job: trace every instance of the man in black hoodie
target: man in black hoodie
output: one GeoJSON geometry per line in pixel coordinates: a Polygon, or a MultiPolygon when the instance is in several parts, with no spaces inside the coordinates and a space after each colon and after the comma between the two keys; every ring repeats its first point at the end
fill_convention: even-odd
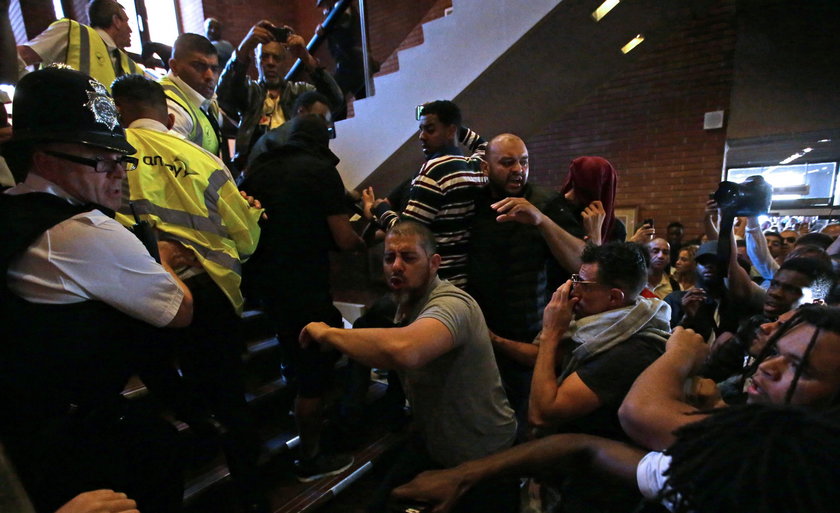
{"type": "Polygon", "coordinates": [[[320,451],[322,399],[332,375],[333,353],[322,353],[314,346],[303,351],[298,344],[298,334],[307,323],[318,321],[337,327],[342,326],[341,315],[333,305],[330,290],[329,250],[351,250],[364,248],[364,243],[350,225],[343,183],[335,167],[339,160],[328,148],[329,133],[326,121],[320,116],[311,114],[294,118],[287,144],[262,156],[255,163],[240,188],[260,201],[267,214],[258,248],[245,267],[246,278],[253,286],[251,291],[259,296],[276,324],[278,337],[297,377],[298,386],[295,413],[300,439],[300,459],[297,463],[298,478],[305,482],[341,472],[353,464],[352,457],[329,456],[320,451]]]}

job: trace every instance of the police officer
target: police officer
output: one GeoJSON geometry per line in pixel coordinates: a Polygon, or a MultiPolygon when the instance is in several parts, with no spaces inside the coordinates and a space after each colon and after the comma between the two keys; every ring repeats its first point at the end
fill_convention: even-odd
{"type": "Polygon", "coordinates": [[[94,489],[113,489],[129,494],[143,511],[178,511],[181,502],[182,486],[172,425],[137,411],[119,393],[157,341],[149,335],[154,326],[184,327],[192,321],[193,296],[172,269],[183,265],[189,255],[174,242],[159,244],[161,264],[156,263],[142,243],[111,216],[122,200],[122,180],[136,165],[133,148],[126,140],[113,102],[104,85],[87,75],[67,68],[49,68],[28,74],[19,83],[14,101],[14,136],[8,145],[15,156],[13,171],[26,174],[24,181],[0,196],[0,223],[6,235],[0,256],[0,325],[4,326],[0,349],[0,434],[38,511],[52,511],[81,492],[94,489]]]}

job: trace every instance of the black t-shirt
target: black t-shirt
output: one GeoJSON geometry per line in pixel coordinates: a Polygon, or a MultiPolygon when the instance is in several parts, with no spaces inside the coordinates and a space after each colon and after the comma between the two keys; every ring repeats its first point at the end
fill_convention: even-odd
{"type": "Polygon", "coordinates": [[[288,300],[301,307],[330,300],[329,291],[329,251],[336,246],[327,222],[329,216],[346,213],[343,183],[335,167],[336,158],[303,149],[286,146],[272,153],[271,159],[261,159],[240,187],[258,199],[266,210],[268,219],[261,222],[262,232],[257,250],[247,265],[249,280],[277,300],[288,300]]]}
{"type": "Polygon", "coordinates": [[[597,395],[602,404],[597,410],[579,419],[563,425],[563,431],[586,433],[613,439],[630,441],[619,424],[617,412],[631,386],[640,373],[665,352],[664,342],[648,337],[634,336],[602,354],[582,364],[576,371],[582,382],[597,395]]]}

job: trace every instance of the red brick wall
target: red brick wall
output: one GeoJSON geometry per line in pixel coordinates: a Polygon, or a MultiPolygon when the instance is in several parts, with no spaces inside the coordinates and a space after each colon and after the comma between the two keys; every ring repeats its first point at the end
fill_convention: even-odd
{"type": "Polygon", "coordinates": [[[581,155],[599,155],[611,161],[619,172],[617,204],[621,206],[640,206],[638,219],[653,218],[662,232],[670,221],[680,221],[686,225],[686,237],[693,237],[701,232],[704,201],[720,180],[726,129],[704,131],[702,127],[704,112],[728,109],[732,79],[735,33],[734,0],[720,0],[713,9],[695,21],[684,31],[673,34],[659,43],[642,42],[648,47],[639,64],[632,72],[615,77],[567,115],[551,124],[527,141],[532,160],[532,181],[556,187],[562,184],[571,160],[581,155]]]}

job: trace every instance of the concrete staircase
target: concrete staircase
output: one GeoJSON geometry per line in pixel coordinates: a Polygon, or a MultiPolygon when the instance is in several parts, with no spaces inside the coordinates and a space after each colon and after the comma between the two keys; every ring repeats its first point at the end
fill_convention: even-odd
{"type": "Polygon", "coordinates": [[[331,142],[331,149],[342,159],[339,170],[348,189],[373,185],[380,197],[416,172],[423,160],[416,137],[418,127],[413,114],[415,105],[437,99],[453,99],[462,108],[465,123],[486,136],[512,131],[527,139],[570,110],[609,80],[621,80],[622,73],[631,73],[634,65],[645,53],[645,43],[626,55],[619,49],[637,34],[644,34],[647,41],[660,39],[706,9],[711,2],[707,0],[670,1],[638,0],[622,2],[597,24],[590,16],[599,3],[588,0],[530,0],[524,3],[505,0],[453,0],[452,14],[423,24],[424,44],[399,51],[399,72],[374,78],[375,96],[354,102],[355,116],[337,125],[338,138],[331,142]]]}

